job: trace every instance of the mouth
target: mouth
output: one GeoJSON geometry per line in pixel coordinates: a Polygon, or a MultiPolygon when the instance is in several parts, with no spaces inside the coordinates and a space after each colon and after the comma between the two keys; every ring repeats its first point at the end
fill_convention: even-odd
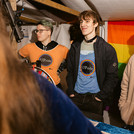
{"type": "Polygon", "coordinates": [[[85,28],[81,28],[82,31],[85,31],[87,29],[85,28]]]}

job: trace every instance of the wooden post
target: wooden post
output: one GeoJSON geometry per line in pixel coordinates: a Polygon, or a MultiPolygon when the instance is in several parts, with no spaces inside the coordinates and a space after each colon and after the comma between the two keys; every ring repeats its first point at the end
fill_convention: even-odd
{"type": "MultiPolygon", "coordinates": [[[[14,51],[17,52],[17,45],[18,45],[14,36],[13,37],[12,44],[11,44],[13,48],[14,51]]],[[[10,3],[14,12],[15,11],[17,10],[16,4],[16,0],[9,0],[10,3]]],[[[12,30],[12,29],[11,28],[11,30],[12,30]]]]}
{"type": "Polygon", "coordinates": [[[46,5],[57,9],[68,13],[73,15],[78,16],[80,12],[77,11],[62,5],[57,3],[50,0],[33,0],[42,4],[45,4],[46,5]]]}

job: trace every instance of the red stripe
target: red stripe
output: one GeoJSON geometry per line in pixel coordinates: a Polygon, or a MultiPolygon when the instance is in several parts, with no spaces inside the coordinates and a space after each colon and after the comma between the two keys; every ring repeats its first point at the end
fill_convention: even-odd
{"type": "Polygon", "coordinates": [[[115,25],[134,25],[134,21],[109,21],[108,24],[115,25]]]}
{"type": "Polygon", "coordinates": [[[121,44],[125,44],[128,45],[126,44],[134,45],[134,25],[134,21],[127,21],[127,22],[124,21],[122,22],[117,23],[119,22],[113,22],[112,23],[112,24],[109,24],[110,23],[112,22],[109,22],[108,24],[108,38],[108,42],[113,43],[121,44]],[[133,22],[133,23],[130,24],[133,24],[133,25],[127,25],[131,22],[133,22]],[[123,25],[123,23],[126,24],[126,25],[123,25]],[[122,25],[119,24],[122,23],[122,25]],[[114,24],[113,26],[113,23],[115,23],[114,24]]]}

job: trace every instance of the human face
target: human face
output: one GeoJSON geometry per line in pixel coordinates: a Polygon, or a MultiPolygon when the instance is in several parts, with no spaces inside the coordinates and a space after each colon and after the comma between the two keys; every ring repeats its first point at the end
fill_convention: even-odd
{"type": "Polygon", "coordinates": [[[48,40],[50,40],[51,36],[51,30],[47,28],[40,24],[37,26],[37,31],[39,32],[36,32],[38,41],[44,42],[48,40]]]}
{"type": "Polygon", "coordinates": [[[86,39],[90,39],[95,36],[96,32],[95,34],[95,29],[98,25],[98,23],[93,23],[93,21],[92,17],[88,17],[85,19],[82,18],[80,21],[80,28],[82,32],[82,33],[86,39]]]}

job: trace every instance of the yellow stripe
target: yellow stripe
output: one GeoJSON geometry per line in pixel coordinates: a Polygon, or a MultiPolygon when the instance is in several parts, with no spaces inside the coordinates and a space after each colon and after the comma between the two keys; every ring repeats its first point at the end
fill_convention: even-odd
{"type": "Polygon", "coordinates": [[[122,44],[110,43],[115,49],[117,53],[118,62],[123,63],[127,63],[131,55],[134,54],[134,45],[128,45],[122,44]]]}

